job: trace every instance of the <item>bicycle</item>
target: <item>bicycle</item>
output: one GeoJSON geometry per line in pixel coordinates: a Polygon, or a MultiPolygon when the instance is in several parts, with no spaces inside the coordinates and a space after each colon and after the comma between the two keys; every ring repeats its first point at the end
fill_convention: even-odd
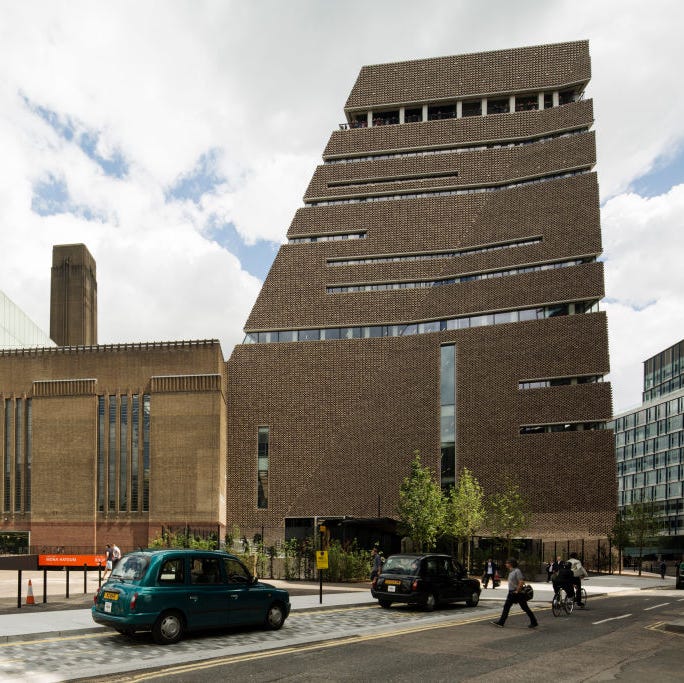
{"type": "Polygon", "coordinates": [[[559,617],[563,611],[568,615],[571,614],[574,609],[574,598],[567,593],[565,589],[561,587],[553,596],[551,606],[554,617],[559,617]]]}
{"type": "Polygon", "coordinates": [[[585,609],[587,602],[587,594],[584,586],[580,590],[580,603],[575,603],[574,596],[570,596],[566,590],[561,587],[552,599],[552,612],[555,617],[558,617],[563,612],[569,615],[573,612],[575,605],[580,609],[585,609]]]}

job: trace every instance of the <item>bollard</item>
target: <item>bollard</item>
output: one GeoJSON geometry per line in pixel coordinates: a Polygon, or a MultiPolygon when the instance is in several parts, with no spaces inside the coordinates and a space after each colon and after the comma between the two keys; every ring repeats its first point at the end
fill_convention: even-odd
{"type": "Polygon", "coordinates": [[[70,596],[69,592],[70,586],[70,568],[66,566],[66,598],[68,599],[70,596]]]}
{"type": "Polygon", "coordinates": [[[47,603],[47,569],[43,569],[43,603],[47,603]]]}
{"type": "Polygon", "coordinates": [[[84,584],[83,591],[84,595],[87,594],[87,576],[88,568],[86,563],[84,563],[83,568],[84,580],[84,584]]]}
{"type": "Polygon", "coordinates": [[[22,569],[18,570],[18,588],[17,607],[20,608],[22,607],[21,602],[22,579],[22,569]]]}

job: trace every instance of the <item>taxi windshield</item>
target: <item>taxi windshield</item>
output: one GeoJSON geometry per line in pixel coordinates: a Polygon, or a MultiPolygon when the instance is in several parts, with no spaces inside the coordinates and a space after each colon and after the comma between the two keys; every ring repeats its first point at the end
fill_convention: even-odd
{"type": "Polygon", "coordinates": [[[418,573],[419,565],[419,560],[414,558],[398,556],[390,556],[385,563],[382,569],[383,574],[392,573],[390,574],[410,575],[415,575],[418,573]]]}
{"type": "Polygon", "coordinates": [[[139,581],[144,577],[150,562],[149,557],[145,555],[132,554],[122,558],[113,570],[110,578],[125,581],[139,581]]]}

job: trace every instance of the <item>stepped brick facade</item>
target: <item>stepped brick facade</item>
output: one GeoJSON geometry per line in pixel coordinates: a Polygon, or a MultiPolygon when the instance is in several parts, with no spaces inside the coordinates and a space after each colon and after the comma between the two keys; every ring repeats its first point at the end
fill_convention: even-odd
{"type": "Polygon", "coordinates": [[[447,487],[465,466],[474,472],[487,492],[494,492],[510,477],[518,481],[532,506],[532,524],[525,534],[542,539],[603,537],[614,519],[616,499],[612,433],[602,428],[611,415],[611,388],[601,380],[609,369],[606,315],[597,309],[604,290],[597,177],[592,102],[582,97],[591,74],[587,42],[580,42],[364,67],[348,99],[345,124],[333,132],[298,210],[247,322],[245,343],[236,347],[228,363],[228,520],[251,532],[310,525],[319,517],[394,517],[400,485],[416,450],[447,487]]]}

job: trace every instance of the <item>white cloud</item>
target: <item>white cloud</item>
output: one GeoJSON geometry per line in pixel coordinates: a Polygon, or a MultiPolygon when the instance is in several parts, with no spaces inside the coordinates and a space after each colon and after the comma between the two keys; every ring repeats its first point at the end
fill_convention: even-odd
{"type": "Polygon", "coordinates": [[[342,108],[361,65],[586,38],[590,40],[601,190],[608,203],[605,209],[607,295],[619,301],[608,305],[616,405],[621,405],[626,366],[682,338],[674,317],[676,306],[667,274],[683,254],[676,215],[681,199],[675,191],[651,202],[620,193],[684,139],[684,89],[673,87],[682,62],[679,46],[684,4],[668,0],[650,6],[631,0],[578,3],[567,0],[493,1],[482,3],[424,0],[322,2],[318,0],[159,0],[106,2],[102,0],[29,0],[1,4],[0,43],[0,249],[4,261],[0,286],[44,328],[49,327],[49,272],[52,244],[84,241],[98,260],[100,341],[218,336],[228,356],[258,292],[259,281],[247,274],[230,252],[211,241],[208,225],[216,215],[232,223],[248,245],[263,239],[281,242],[329,135],[343,118],[342,108]],[[27,106],[24,98],[97,137],[97,153],[105,159],[121,153],[129,167],[125,178],[112,178],[75,143],[65,140],[27,106]],[[42,217],[31,210],[34,183],[51,175],[65,183],[72,206],[87,207],[99,220],[89,221],[71,213],[42,217]],[[222,181],[197,201],[169,201],[167,192],[179,179],[188,177],[209,152],[222,181]],[[649,239],[649,264],[634,249],[646,234],[649,239]]]}
{"type": "Polygon", "coordinates": [[[610,346],[615,411],[621,411],[639,403],[643,384],[642,361],[683,338],[684,304],[681,294],[684,289],[684,269],[682,265],[684,246],[684,184],[673,187],[667,194],[648,199],[632,194],[619,195],[605,204],[602,214],[602,224],[606,257],[606,292],[609,303],[605,305],[609,318],[610,346]]]}

